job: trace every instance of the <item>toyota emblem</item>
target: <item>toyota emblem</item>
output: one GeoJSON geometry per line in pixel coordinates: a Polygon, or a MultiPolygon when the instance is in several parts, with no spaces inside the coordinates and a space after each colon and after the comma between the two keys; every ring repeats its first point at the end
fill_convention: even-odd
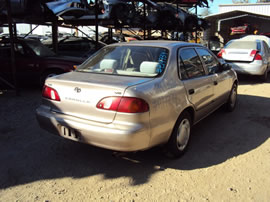
{"type": "Polygon", "coordinates": [[[81,92],[81,88],[77,87],[75,87],[74,91],[77,91],[75,92],[80,93],[81,92]]]}

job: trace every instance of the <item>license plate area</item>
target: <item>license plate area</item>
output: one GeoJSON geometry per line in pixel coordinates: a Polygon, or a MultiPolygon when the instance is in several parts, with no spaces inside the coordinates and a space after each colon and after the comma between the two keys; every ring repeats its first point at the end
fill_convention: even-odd
{"type": "Polygon", "coordinates": [[[66,138],[79,141],[80,139],[80,134],[77,130],[64,126],[60,126],[61,135],[66,138]]]}

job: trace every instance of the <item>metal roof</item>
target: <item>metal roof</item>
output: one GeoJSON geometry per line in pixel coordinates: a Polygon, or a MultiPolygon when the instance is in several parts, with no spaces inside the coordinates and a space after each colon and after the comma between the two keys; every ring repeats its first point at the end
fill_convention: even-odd
{"type": "Polygon", "coordinates": [[[204,18],[207,20],[218,20],[232,17],[246,15],[253,16],[258,18],[267,19],[265,20],[270,20],[270,15],[257,14],[252,12],[243,11],[239,10],[232,10],[234,11],[230,11],[216,14],[209,15],[204,18]]]}
{"type": "Polygon", "coordinates": [[[253,13],[263,15],[270,16],[270,3],[240,3],[238,4],[227,4],[219,5],[219,13],[229,12],[231,11],[238,10],[253,13]]]}

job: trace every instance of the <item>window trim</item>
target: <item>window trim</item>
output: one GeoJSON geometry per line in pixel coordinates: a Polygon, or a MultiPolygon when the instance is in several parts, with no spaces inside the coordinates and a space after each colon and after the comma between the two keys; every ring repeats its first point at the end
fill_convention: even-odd
{"type": "Polygon", "coordinates": [[[201,56],[197,50],[198,49],[203,49],[209,52],[209,54],[213,56],[218,63],[220,67],[221,64],[217,57],[209,50],[203,47],[196,47],[195,50],[199,56],[202,63],[205,71],[207,74],[205,75],[211,75],[209,72],[207,67],[206,66],[206,65],[203,60],[201,56]]]}
{"type": "MultiPolygon", "coordinates": [[[[187,80],[200,78],[208,75],[201,58],[196,50],[196,48],[202,48],[204,47],[196,46],[185,46],[187,47],[182,47],[178,48],[177,55],[177,66],[178,78],[181,80],[187,80]],[[204,73],[205,74],[197,77],[188,78],[187,79],[181,78],[181,74],[180,67],[181,69],[180,60],[181,62],[180,54],[182,50],[186,50],[184,49],[193,49],[197,55],[201,63],[204,73]]],[[[188,77],[188,75],[186,76],[188,77]]],[[[185,70],[186,72],[186,69],[185,70]]]]}

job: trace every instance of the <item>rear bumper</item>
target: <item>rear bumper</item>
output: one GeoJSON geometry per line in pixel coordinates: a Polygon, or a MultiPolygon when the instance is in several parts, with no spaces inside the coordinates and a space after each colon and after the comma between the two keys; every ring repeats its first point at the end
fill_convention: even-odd
{"type": "Polygon", "coordinates": [[[258,75],[263,75],[267,67],[267,65],[260,62],[244,63],[236,63],[238,62],[232,63],[228,62],[236,72],[241,74],[258,75]]]}
{"type": "Polygon", "coordinates": [[[97,123],[90,121],[53,112],[47,107],[41,105],[36,111],[36,117],[40,127],[54,134],[59,135],[65,138],[84,143],[89,144],[108,149],[119,151],[135,151],[147,149],[149,147],[150,137],[150,133],[149,124],[134,123],[123,123],[123,127],[119,126],[119,124],[115,124],[111,123],[109,124],[97,123]]]}

